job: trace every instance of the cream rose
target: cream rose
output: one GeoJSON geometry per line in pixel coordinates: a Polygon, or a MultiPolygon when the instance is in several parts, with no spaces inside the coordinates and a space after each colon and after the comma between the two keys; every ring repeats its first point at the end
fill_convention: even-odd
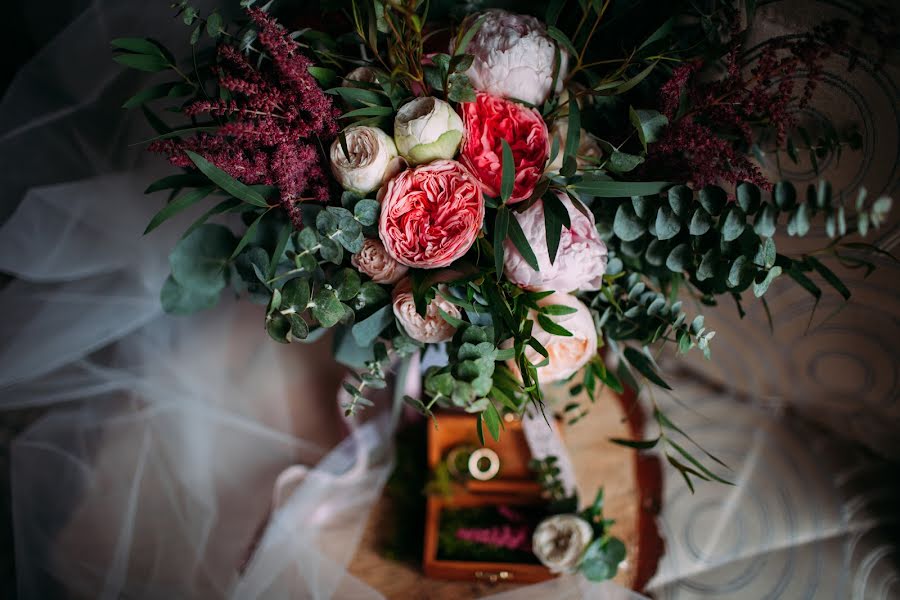
{"type": "Polygon", "coordinates": [[[331,169],[336,179],[344,189],[361,194],[366,194],[379,188],[382,184],[394,171],[396,167],[397,150],[393,140],[384,132],[377,128],[365,126],[358,126],[347,129],[344,133],[349,156],[345,154],[339,138],[334,140],[330,149],[330,159],[331,169]]]}
{"type": "Polygon", "coordinates": [[[438,159],[452,159],[456,154],[465,131],[461,118],[447,102],[433,97],[421,97],[408,102],[400,108],[395,118],[394,139],[399,153],[411,164],[422,164],[438,159]]]}
{"type": "Polygon", "coordinates": [[[447,341],[453,337],[456,329],[440,316],[439,308],[456,319],[461,316],[458,308],[438,295],[428,306],[424,316],[417,313],[409,279],[403,279],[395,288],[393,294],[393,311],[397,320],[405,332],[413,339],[423,343],[435,343],[447,341]]]}
{"type": "MultiPolygon", "coordinates": [[[[534,321],[532,334],[546,349],[549,356],[548,363],[537,368],[539,382],[546,383],[564,380],[577,372],[597,353],[598,337],[594,322],[589,309],[573,295],[556,293],[541,300],[538,304],[542,306],[561,305],[574,308],[576,312],[567,315],[547,317],[573,334],[569,336],[560,336],[549,333],[540,326],[533,311],[528,317],[534,321]]],[[[526,350],[526,358],[533,364],[537,365],[544,361],[544,357],[529,346],[526,350]]],[[[506,363],[514,373],[519,373],[518,367],[513,359],[506,363]]]]}
{"type": "MultiPolygon", "coordinates": [[[[576,153],[576,162],[579,171],[595,163],[590,159],[599,159],[602,155],[602,150],[594,137],[581,128],[579,144],[576,153]]],[[[562,168],[564,151],[568,136],[568,119],[558,119],[553,124],[549,131],[550,138],[552,147],[554,138],[558,141],[558,152],[546,168],[545,172],[557,172],[562,168]]]]}
{"type": "MultiPolygon", "coordinates": [[[[482,24],[465,48],[465,52],[474,56],[475,60],[466,73],[475,89],[497,96],[522,100],[535,105],[543,104],[551,91],[555,54],[557,45],[547,33],[545,25],[535,17],[513,14],[503,10],[493,9],[485,12],[482,24]]],[[[567,73],[568,56],[565,51],[561,51],[560,71],[557,80],[557,92],[567,73]]],[[[455,48],[451,48],[451,54],[455,52],[455,48]]]]}
{"type": "Polygon", "coordinates": [[[366,239],[361,250],[351,257],[351,263],[357,270],[371,278],[375,283],[384,284],[393,284],[400,280],[407,272],[409,268],[397,261],[389,255],[380,241],[373,239],[366,239]]]}
{"type": "Polygon", "coordinates": [[[593,536],[593,529],[587,521],[573,514],[563,514],[550,517],[542,521],[535,530],[532,539],[532,550],[537,558],[554,573],[572,573],[578,570],[583,553],[592,540],[593,536]]]}
{"type": "Polygon", "coordinates": [[[595,291],[600,289],[607,262],[607,249],[596,228],[593,216],[586,216],[574,206],[567,194],[559,192],[558,198],[567,211],[570,221],[570,228],[563,227],[555,261],[550,263],[544,218],[544,200],[540,200],[521,213],[513,213],[530,243],[538,260],[539,270],[535,270],[527,263],[510,239],[505,242],[504,275],[508,280],[523,288],[535,291],[553,290],[557,292],[586,291],[595,291]]]}

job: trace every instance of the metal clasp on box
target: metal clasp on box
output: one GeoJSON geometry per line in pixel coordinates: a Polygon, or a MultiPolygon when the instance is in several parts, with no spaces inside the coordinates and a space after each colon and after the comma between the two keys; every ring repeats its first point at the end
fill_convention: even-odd
{"type": "Polygon", "coordinates": [[[491,583],[495,583],[499,581],[510,581],[514,579],[514,575],[507,571],[492,572],[476,571],[475,574],[476,579],[489,581],[491,583]]]}

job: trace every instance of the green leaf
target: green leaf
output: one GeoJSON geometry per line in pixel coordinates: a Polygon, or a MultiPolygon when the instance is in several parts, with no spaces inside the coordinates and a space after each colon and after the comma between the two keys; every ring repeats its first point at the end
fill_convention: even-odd
{"type": "Polygon", "coordinates": [[[524,233],[517,219],[514,218],[509,220],[508,235],[510,239],[528,265],[536,271],[539,271],[539,264],[527,238],[524,233]]]}
{"type": "Polygon", "coordinates": [[[789,219],[787,226],[787,233],[792,236],[805,236],[809,231],[810,225],[808,205],[804,203],[799,205],[789,219]]]}
{"type": "Polygon", "coordinates": [[[515,164],[511,148],[505,139],[501,139],[502,149],[502,163],[501,167],[502,171],[501,179],[500,194],[501,199],[505,204],[512,195],[515,183],[515,164]]]}
{"type": "Polygon", "coordinates": [[[670,390],[672,389],[656,372],[652,363],[648,357],[641,352],[629,346],[625,348],[624,353],[625,357],[629,364],[635,368],[639,372],[650,381],[662,388],[670,390]]]}
{"type": "Polygon", "coordinates": [[[325,87],[331,84],[337,77],[337,72],[328,68],[316,66],[309,66],[307,69],[310,74],[316,79],[320,86],[325,87]]]}
{"type": "Polygon", "coordinates": [[[206,197],[212,192],[214,188],[207,186],[208,187],[198,188],[186,193],[169,203],[155,215],[145,229],[144,236],[173,216],[195,204],[206,197]]]}
{"type": "Polygon", "coordinates": [[[332,278],[331,282],[339,300],[343,302],[347,302],[353,299],[359,294],[361,287],[361,280],[359,275],[356,270],[349,268],[343,268],[332,278]]]}
{"type": "Polygon", "coordinates": [[[293,339],[304,340],[309,336],[309,326],[301,316],[297,314],[291,314],[287,316],[290,323],[290,331],[293,339]]]}
{"type": "Polygon", "coordinates": [[[164,177],[154,182],[148,186],[144,193],[148,194],[167,189],[174,189],[186,187],[198,187],[208,182],[207,178],[201,174],[197,173],[184,173],[164,177]]]}
{"type": "Polygon", "coordinates": [[[729,288],[735,288],[740,286],[745,274],[748,260],[746,256],[742,255],[737,257],[731,266],[726,282],[729,288]]]}
{"type": "Polygon", "coordinates": [[[481,27],[486,19],[487,15],[482,15],[476,19],[465,33],[460,40],[459,44],[455,50],[455,54],[464,54],[469,43],[474,36],[481,27]]]}
{"type": "Polygon", "coordinates": [[[633,107],[629,107],[629,117],[632,124],[636,129],[640,140],[645,152],[647,151],[647,145],[658,141],[664,128],[668,125],[668,120],[666,116],[655,110],[635,110],[633,107]]]}
{"type": "Polygon", "coordinates": [[[214,183],[227,193],[248,203],[259,207],[268,208],[268,204],[261,194],[235,179],[228,174],[211,163],[203,157],[189,150],[184,150],[188,156],[201,172],[209,178],[214,183]]]}
{"type": "Polygon", "coordinates": [[[259,227],[259,224],[262,219],[267,213],[263,212],[252,222],[244,234],[235,248],[230,258],[234,259],[248,243],[256,237],[256,233],[259,227]]]}
{"type": "Polygon", "coordinates": [[[693,200],[693,195],[690,189],[684,185],[676,185],[668,190],[668,202],[672,210],[677,216],[682,217],[686,216],[693,200]]]}
{"type": "Polygon", "coordinates": [[[610,170],[617,173],[626,173],[631,171],[644,162],[644,158],[640,156],[629,154],[614,150],[609,157],[607,165],[610,170]]]}
{"type": "Polygon", "coordinates": [[[601,581],[612,579],[615,575],[619,565],[625,557],[626,549],[623,542],[616,538],[599,537],[592,542],[585,551],[580,567],[582,573],[589,581],[601,581]]]}
{"type": "Polygon", "coordinates": [[[849,300],[851,296],[851,292],[836,274],[814,257],[810,256],[806,256],[805,261],[815,269],[845,300],[849,300]]]}
{"type": "Polygon", "coordinates": [[[377,222],[380,205],[377,201],[370,199],[362,199],[354,206],[354,214],[357,220],[364,226],[372,226],[377,222]]]}
{"type": "Polygon", "coordinates": [[[113,60],[125,66],[141,71],[154,73],[164,71],[170,67],[169,63],[165,57],[155,55],[133,54],[120,54],[113,57],[113,60]]]}
{"type": "Polygon", "coordinates": [[[387,106],[371,106],[349,111],[341,115],[340,118],[373,117],[386,117],[392,115],[394,112],[394,108],[387,106]]]}
{"type": "Polygon", "coordinates": [[[155,99],[166,97],[175,84],[170,82],[161,84],[142,90],[128,99],[121,107],[127,109],[136,107],[155,99]]]}
{"type": "Polygon", "coordinates": [[[206,224],[198,228],[192,233],[178,242],[169,257],[173,278],[182,286],[190,289],[192,293],[201,293],[210,294],[225,287],[225,267],[238,240],[229,229],[220,225],[206,224]]]}
{"type": "Polygon", "coordinates": [[[553,264],[557,254],[563,228],[570,229],[571,225],[570,217],[566,207],[554,192],[550,192],[545,195],[542,201],[543,205],[544,221],[546,238],[550,263],[553,264]]]}
{"type": "MultiPolygon", "coordinates": [[[[577,160],[577,153],[580,142],[580,134],[581,130],[580,113],[577,101],[572,100],[568,104],[568,133],[565,144],[563,158],[564,163],[570,159],[577,160]]],[[[575,98],[574,94],[569,97],[575,98]]]]}
{"type": "Polygon", "coordinates": [[[690,246],[686,243],[682,243],[675,247],[669,254],[666,260],[666,266],[670,271],[677,272],[682,272],[690,266],[692,258],[692,254],[690,246]]]}
{"type": "Polygon", "coordinates": [[[145,55],[153,55],[165,58],[166,56],[162,49],[157,44],[146,38],[136,38],[130,37],[128,38],[116,38],[110,41],[110,45],[118,49],[145,55]]]}
{"type": "Polygon", "coordinates": [[[729,242],[737,239],[743,232],[746,226],[745,216],[742,210],[738,206],[734,205],[730,207],[727,213],[722,226],[722,236],[724,240],[729,242]]]}
{"type": "Polygon", "coordinates": [[[681,229],[681,223],[670,207],[663,205],[658,210],[655,221],[656,237],[660,240],[667,240],[676,236],[681,229]]]}
{"type": "Polygon", "coordinates": [[[778,213],[777,209],[772,204],[766,204],[757,215],[754,225],[754,230],[759,236],[767,238],[774,236],[776,229],[776,224],[778,213]]]}
{"type": "Polygon", "coordinates": [[[394,313],[391,305],[387,305],[379,309],[366,319],[354,324],[351,330],[352,335],[357,344],[362,347],[369,347],[387,327],[394,322],[394,313]]]}
{"type": "Polygon", "coordinates": [[[660,440],[660,436],[649,440],[629,440],[618,438],[611,438],[610,441],[615,444],[641,450],[652,449],[657,445],[660,440]]]}
{"type": "Polygon", "coordinates": [[[293,226],[289,223],[285,223],[280,230],[278,236],[275,248],[272,255],[269,267],[267,271],[267,279],[271,279],[275,276],[279,262],[284,254],[287,244],[293,231],[293,226]]]}
{"type": "Polygon", "coordinates": [[[658,194],[671,184],[667,182],[624,182],[586,177],[581,180],[568,186],[571,190],[590,196],[601,198],[625,198],[635,196],[650,196],[658,194]]]}
{"type": "Polygon", "coordinates": [[[746,182],[741,182],[738,186],[736,191],[737,203],[745,213],[749,215],[753,214],[759,209],[760,203],[760,191],[758,187],[746,182]]]}
{"type": "Polygon", "coordinates": [[[796,205],[796,190],[790,182],[783,181],[776,184],[773,193],[776,206],[782,210],[789,211],[796,205]]]}
{"type": "Polygon", "coordinates": [[[266,331],[272,339],[280,343],[289,343],[288,335],[290,334],[292,328],[290,320],[279,313],[275,312],[266,318],[266,331]]]}
{"type": "Polygon", "coordinates": [[[539,313],[537,315],[537,322],[546,332],[556,336],[569,337],[573,335],[570,331],[561,326],[548,317],[543,314],[539,313]]]}
{"type": "Polygon", "coordinates": [[[551,25],[547,27],[547,34],[572,56],[578,56],[578,52],[573,44],[567,35],[559,29],[551,25]]]}
{"type": "Polygon", "coordinates": [[[554,316],[563,316],[577,313],[578,311],[576,308],[565,305],[547,305],[540,307],[540,312],[547,315],[554,316]]]}
{"type": "Polygon", "coordinates": [[[727,195],[724,190],[716,186],[707,186],[700,191],[699,196],[699,202],[706,212],[713,216],[718,216],[726,205],[727,199],[727,195]]]}
{"type": "Polygon", "coordinates": [[[301,313],[305,311],[310,300],[311,291],[309,281],[304,278],[295,278],[285,283],[281,290],[281,301],[280,308],[284,310],[291,310],[297,313],[301,313]]]}
{"type": "Polygon", "coordinates": [[[713,222],[709,214],[702,207],[698,207],[695,211],[691,219],[689,227],[689,233],[693,236],[701,236],[708,232],[712,226],[713,222]]]}
{"type": "Polygon", "coordinates": [[[646,230],[646,228],[636,215],[633,206],[628,203],[623,203],[618,208],[614,219],[613,228],[614,234],[620,239],[627,242],[636,240],[642,236],[646,230]]]}
{"type": "Polygon", "coordinates": [[[773,281],[782,274],[782,267],[778,266],[774,266],[767,271],[764,279],[758,283],[754,283],[753,288],[754,295],[758,298],[762,298],[767,291],[773,281]]]}
{"type": "Polygon", "coordinates": [[[314,305],[311,310],[313,316],[323,327],[328,328],[332,327],[339,322],[344,313],[343,306],[334,290],[322,287],[317,293],[314,300],[314,305]]]}
{"type": "Polygon", "coordinates": [[[220,290],[208,290],[188,288],[182,286],[170,275],[164,283],[160,294],[160,298],[163,310],[167,313],[174,314],[188,314],[213,307],[218,303],[220,296],[220,290]]]}
{"type": "Polygon", "coordinates": [[[619,95],[628,92],[642,82],[655,68],[660,60],[655,60],[633,77],[623,82],[610,82],[601,86],[596,86],[592,89],[600,95],[619,95]]]}
{"type": "Polygon", "coordinates": [[[502,276],[504,268],[504,243],[507,237],[510,218],[510,214],[509,210],[506,206],[502,206],[498,209],[494,227],[494,231],[493,246],[495,267],[498,281],[502,276]]]}
{"type": "Polygon", "coordinates": [[[482,413],[482,417],[487,427],[490,434],[494,439],[495,441],[499,441],[501,421],[500,415],[497,409],[493,404],[489,402],[486,409],[482,413]]]}

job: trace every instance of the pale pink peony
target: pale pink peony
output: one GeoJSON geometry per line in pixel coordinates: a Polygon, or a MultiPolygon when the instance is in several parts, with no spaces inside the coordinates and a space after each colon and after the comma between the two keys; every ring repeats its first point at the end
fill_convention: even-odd
{"type": "Polygon", "coordinates": [[[440,315],[439,308],[456,319],[461,317],[459,309],[438,294],[428,306],[424,316],[417,313],[409,279],[403,279],[395,288],[393,294],[393,311],[397,320],[405,332],[413,339],[423,343],[437,343],[450,340],[457,329],[449,323],[440,315]]]}
{"type": "Polygon", "coordinates": [[[550,263],[546,237],[543,200],[538,201],[522,213],[512,213],[521,226],[538,260],[539,272],[531,268],[508,238],[505,243],[504,273],[507,279],[519,286],[534,291],[552,290],[563,293],[577,290],[586,291],[595,291],[600,289],[607,262],[607,248],[598,233],[593,216],[587,216],[577,209],[565,193],[559,192],[558,197],[567,210],[572,228],[563,227],[556,257],[554,263],[550,263]]]}
{"type": "Polygon", "coordinates": [[[429,269],[447,266],[467,252],[474,242],[482,225],[485,210],[480,184],[464,166],[454,160],[440,160],[402,172],[388,183],[383,190],[381,214],[379,224],[379,236],[389,254],[400,263],[411,267],[429,269]]]}
{"type": "MultiPolygon", "coordinates": [[[[548,317],[560,326],[571,332],[573,336],[559,336],[548,333],[538,323],[534,311],[528,317],[534,321],[532,334],[546,349],[549,355],[548,364],[537,368],[539,382],[544,383],[559,381],[566,379],[574,374],[590,361],[597,352],[598,346],[598,334],[590,311],[581,301],[569,294],[556,293],[538,302],[539,306],[562,305],[574,308],[577,312],[566,315],[548,317]]],[[[544,357],[529,346],[526,351],[526,356],[531,363],[537,365],[543,361],[544,357]]],[[[514,360],[510,360],[507,365],[517,375],[519,371],[514,360]]]]}
{"type": "Polygon", "coordinates": [[[408,267],[399,263],[388,254],[380,241],[373,239],[366,239],[361,250],[351,257],[351,263],[357,270],[371,278],[375,283],[384,284],[393,284],[400,280],[408,271],[408,267]]]}
{"type": "Polygon", "coordinates": [[[502,178],[502,149],[501,140],[506,140],[510,146],[515,167],[515,182],[509,202],[513,203],[527,199],[533,191],[544,170],[549,154],[550,147],[547,127],[539,112],[525,106],[483,93],[478,93],[474,102],[463,103],[462,108],[466,136],[461,153],[461,160],[481,183],[489,196],[499,196],[502,178]]]}
{"type": "MultiPolygon", "coordinates": [[[[500,9],[493,9],[471,17],[463,24],[464,28],[471,25],[475,19],[483,16],[482,24],[465,48],[465,52],[474,56],[473,64],[466,72],[474,88],[501,97],[518,99],[538,106],[546,100],[551,90],[557,43],[548,35],[546,27],[540,20],[532,16],[515,14],[500,9]]],[[[558,92],[567,74],[568,56],[567,51],[560,49],[560,71],[555,83],[558,92]]],[[[455,53],[455,48],[451,48],[451,54],[455,53]]]]}

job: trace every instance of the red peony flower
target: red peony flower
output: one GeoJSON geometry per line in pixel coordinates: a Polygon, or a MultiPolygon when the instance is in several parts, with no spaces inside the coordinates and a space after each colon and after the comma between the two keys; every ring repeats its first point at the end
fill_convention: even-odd
{"type": "Polygon", "coordinates": [[[536,110],[484,93],[479,93],[474,102],[462,104],[463,115],[466,131],[466,138],[461,155],[461,160],[481,183],[486,193],[492,196],[499,196],[502,176],[502,151],[501,140],[505,139],[509,144],[513,154],[516,175],[514,189],[508,202],[512,203],[528,199],[542,174],[549,155],[549,139],[547,127],[541,116],[536,110]]]}
{"type": "Polygon", "coordinates": [[[446,266],[465,254],[474,242],[484,219],[484,205],[480,184],[462,164],[452,160],[439,160],[403,172],[391,180],[383,190],[379,235],[389,255],[402,264],[418,268],[437,268],[446,266]]]}

